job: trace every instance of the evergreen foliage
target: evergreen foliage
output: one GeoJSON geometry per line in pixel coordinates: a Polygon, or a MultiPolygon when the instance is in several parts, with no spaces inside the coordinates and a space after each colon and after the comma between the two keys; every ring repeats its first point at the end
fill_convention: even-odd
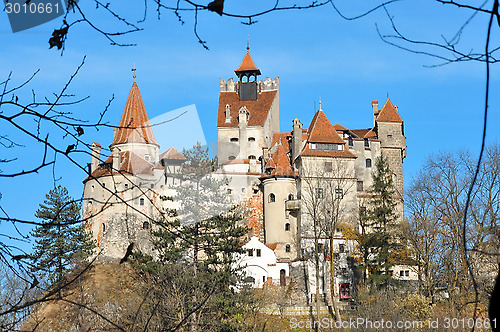
{"type": "Polygon", "coordinates": [[[58,285],[64,282],[66,272],[75,264],[77,260],[85,260],[91,253],[95,246],[90,234],[85,228],[80,216],[80,205],[68,195],[68,190],[64,187],[60,185],[49,191],[44,201],[34,215],[42,221],[42,225],[35,228],[30,234],[35,238],[35,242],[32,253],[29,257],[32,263],[31,270],[36,273],[47,276],[49,282],[54,285],[58,285]]]}
{"type": "Polygon", "coordinates": [[[364,278],[366,283],[368,277],[370,282],[379,287],[384,287],[395,280],[391,276],[389,272],[399,256],[399,252],[403,248],[398,242],[397,236],[399,226],[397,222],[398,215],[396,209],[397,204],[394,198],[395,194],[392,173],[389,167],[387,159],[383,154],[377,158],[375,171],[372,175],[373,183],[370,192],[371,196],[368,200],[365,213],[360,213],[360,223],[362,231],[359,243],[363,259],[361,266],[365,272],[364,278]],[[368,272],[368,276],[366,274],[366,269],[368,272]]]}
{"type": "Polygon", "coordinates": [[[145,304],[157,312],[148,325],[160,330],[169,330],[175,328],[179,323],[182,328],[190,327],[193,331],[202,325],[204,329],[215,331],[236,331],[241,323],[236,317],[241,314],[247,297],[234,290],[239,280],[238,269],[234,263],[235,254],[242,252],[242,237],[248,233],[247,227],[240,225],[241,212],[229,204],[223,181],[214,178],[211,173],[214,168],[214,161],[209,158],[208,151],[198,144],[184,154],[188,157],[182,172],[183,185],[176,187],[177,195],[170,200],[180,203],[181,208],[168,210],[162,219],[154,222],[153,233],[153,242],[158,254],[158,260],[141,253],[134,253],[134,261],[152,285],[151,291],[158,302],[152,301],[145,304]]]}

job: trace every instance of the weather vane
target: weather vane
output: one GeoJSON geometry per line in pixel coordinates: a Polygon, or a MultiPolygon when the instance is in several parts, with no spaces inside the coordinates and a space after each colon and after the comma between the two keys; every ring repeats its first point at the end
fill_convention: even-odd
{"type": "Polygon", "coordinates": [[[136,82],[136,73],[135,63],[133,64],[133,68],[130,70],[134,72],[133,73],[134,82],[136,82]]]}

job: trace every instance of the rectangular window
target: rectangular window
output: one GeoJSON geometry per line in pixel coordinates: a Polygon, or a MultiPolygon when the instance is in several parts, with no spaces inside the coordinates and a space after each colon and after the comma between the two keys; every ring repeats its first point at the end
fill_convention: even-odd
{"type": "Polygon", "coordinates": [[[339,188],[336,188],[335,191],[335,198],[338,199],[342,199],[344,194],[343,193],[343,189],[339,188]]]}
{"type": "Polygon", "coordinates": [[[321,199],[324,197],[324,192],[323,188],[316,188],[316,198],[321,199]]]}
{"type": "Polygon", "coordinates": [[[357,181],[357,190],[358,192],[362,192],[363,190],[363,181],[357,181]]]}
{"type": "Polygon", "coordinates": [[[405,276],[408,277],[409,277],[409,270],[406,270],[405,272],[405,276]]]}
{"type": "Polygon", "coordinates": [[[370,147],[370,144],[368,138],[364,138],[364,146],[368,148],[370,147]]]}
{"type": "Polygon", "coordinates": [[[256,249],[256,255],[257,257],[261,257],[261,249],[256,249]]]}
{"type": "Polygon", "coordinates": [[[400,277],[403,277],[404,276],[404,272],[406,271],[400,270],[400,277]]]}
{"type": "Polygon", "coordinates": [[[253,256],[253,249],[249,249],[248,252],[248,256],[253,256]]]}
{"type": "Polygon", "coordinates": [[[325,172],[332,172],[332,162],[325,162],[325,172]]]}
{"type": "Polygon", "coordinates": [[[344,253],[345,251],[345,245],[343,244],[339,244],[339,253],[344,253]]]}

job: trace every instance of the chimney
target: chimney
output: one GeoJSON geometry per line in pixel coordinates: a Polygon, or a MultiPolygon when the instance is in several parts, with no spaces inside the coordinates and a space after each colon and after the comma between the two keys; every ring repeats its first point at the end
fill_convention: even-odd
{"type": "Polygon", "coordinates": [[[372,101],[373,115],[373,127],[375,127],[379,112],[378,107],[378,100],[374,100],[372,101]]]}
{"type": "Polygon", "coordinates": [[[247,159],[248,155],[247,154],[248,139],[247,128],[247,122],[249,115],[247,108],[244,105],[239,111],[239,146],[240,149],[239,154],[239,159],[243,159],[241,160],[247,159]]]}
{"type": "Polygon", "coordinates": [[[112,170],[114,171],[118,171],[120,167],[120,152],[118,148],[114,148],[112,151],[112,170]]]}
{"type": "Polygon", "coordinates": [[[101,146],[99,143],[95,142],[94,141],[91,145],[92,155],[92,160],[90,170],[91,173],[95,171],[98,167],[100,163],[100,160],[101,146]]]}
{"type": "Polygon", "coordinates": [[[292,142],[292,164],[293,164],[300,153],[300,152],[302,145],[302,125],[298,118],[295,118],[293,121],[292,142]]]}

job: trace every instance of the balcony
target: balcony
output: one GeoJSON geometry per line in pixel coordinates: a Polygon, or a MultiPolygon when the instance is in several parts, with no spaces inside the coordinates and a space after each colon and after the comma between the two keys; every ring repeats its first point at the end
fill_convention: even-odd
{"type": "Polygon", "coordinates": [[[299,199],[295,199],[293,200],[286,200],[285,203],[285,209],[288,210],[299,210],[300,208],[300,201],[299,199]]]}

